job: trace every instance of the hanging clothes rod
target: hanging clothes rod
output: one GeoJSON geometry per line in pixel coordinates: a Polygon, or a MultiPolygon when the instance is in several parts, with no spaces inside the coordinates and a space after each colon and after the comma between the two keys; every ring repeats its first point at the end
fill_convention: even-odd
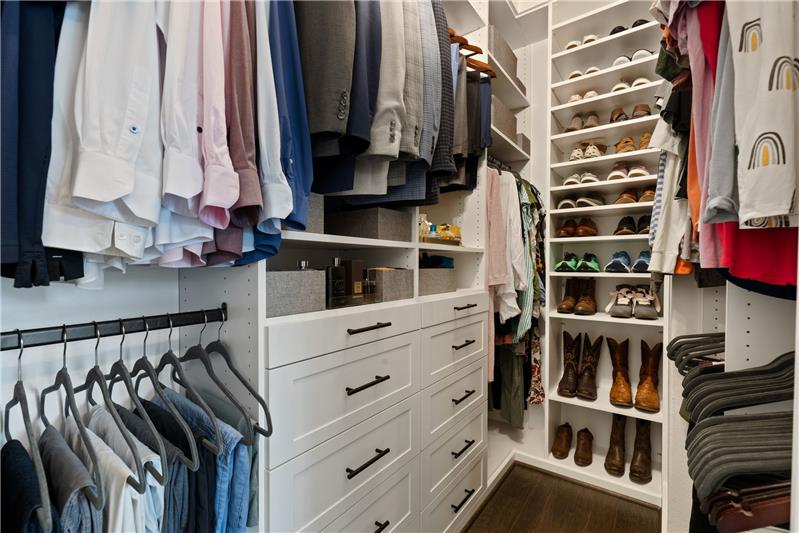
{"type": "MultiPolygon", "coordinates": [[[[92,339],[96,339],[98,331],[100,337],[108,337],[122,335],[121,324],[124,324],[125,335],[145,331],[145,320],[150,331],[183,327],[227,320],[227,305],[224,301],[219,307],[212,309],[146,316],[96,322],[97,333],[93,322],[66,325],[66,341],[71,342],[92,339]]],[[[20,330],[25,348],[40,346],[60,344],[64,342],[64,325],[58,325],[42,328],[20,330]]],[[[0,351],[15,350],[19,349],[19,336],[16,330],[1,332],[0,351]]]]}

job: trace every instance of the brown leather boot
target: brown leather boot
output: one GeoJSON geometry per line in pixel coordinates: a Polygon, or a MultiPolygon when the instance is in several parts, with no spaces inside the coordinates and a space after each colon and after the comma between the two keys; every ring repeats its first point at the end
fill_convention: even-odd
{"type": "Polygon", "coordinates": [[[633,456],[631,461],[629,478],[633,481],[639,483],[649,483],[652,478],[652,463],[651,452],[650,429],[650,421],[636,419],[636,433],[633,456]]]}
{"type": "Polygon", "coordinates": [[[592,315],[596,313],[597,309],[595,295],[596,279],[585,279],[581,284],[581,288],[578,299],[573,312],[577,315],[592,315]]]}
{"type": "Polygon", "coordinates": [[[551,448],[551,452],[554,457],[558,459],[565,459],[568,455],[571,448],[572,440],[572,429],[569,423],[565,423],[557,427],[556,435],[551,448]]]}
{"type": "Polygon", "coordinates": [[[574,312],[574,309],[582,287],[582,283],[584,280],[573,278],[566,279],[564,290],[564,297],[557,307],[557,313],[563,313],[570,314],[574,312]]]}
{"type": "Polygon", "coordinates": [[[612,476],[620,477],[624,474],[625,466],[625,428],[627,419],[624,415],[614,414],[613,419],[608,451],[604,463],[605,470],[612,476]]]}
{"type": "Polygon", "coordinates": [[[563,352],[563,361],[564,369],[562,377],[558,385],[557,391],[558,395],[568,397],[574,397],[576,394],[578,379],[578,368],[581,346],[581,335],[579,334],[573,339],[569,333],[564,331],[562,336],[563,352]]]}
{"type": "Polygon", "coordinates": [[[638,409],[649,412],[659,412],[660,406],[658,389],[659,379],[659,371],[662,349],[662,343],[655,344],[651,350],[646,342],[642,339],[641,344],[641,366],[639,376],[639,381],[634,405],[638,409]]]}
{"type": "Polygon", "coordinates": [[[603,337],[601,336],[596,339],[594,343],[591,342],[588,334],[585,334],[583,353],[581,357],[577,392],[577,396],[582,399],[589,400],[595,400],[597,396],[596,374],[603,337]]]}
{"type": "Polygon", "coordinates": [[[630,383],[628,366],[629,340],[627,339],[620,343],[611,338],[607,337],[606,339],[612,363],[612,372],[613,382],[610,390],[609,399],[611,404],[620,407],[630,407],[633,405],[631,383],[630,383]]]}
{"type": "Polygon", "coordinates": [[[587,427],[577,432],[577,439],[576,450],[574,456],[574,461],[576,465],[584,467],[589,466],[592,462],[593,456],[592,452],[593,440],[593,436],[587,427]]]}

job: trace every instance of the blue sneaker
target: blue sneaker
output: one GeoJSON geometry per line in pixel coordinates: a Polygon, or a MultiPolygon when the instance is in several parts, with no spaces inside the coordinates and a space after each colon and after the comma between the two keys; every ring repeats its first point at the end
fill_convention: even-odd
{"type": "Polygon", "coordinates": [[[651,256],[651,252],[648,250],[642,250],[639,255],[632,267],[632,271],[636,273],[646,273],[649,271],[649,267],[651,256]]]}
{"type": "Polygon", "coordinates": [[[610,262],[608,262],[604,268],[605,272],[620,273],[629,273],[630,269],[631,261],[630,257],[626,251],[619,251],[614,253],[610,262]]]}

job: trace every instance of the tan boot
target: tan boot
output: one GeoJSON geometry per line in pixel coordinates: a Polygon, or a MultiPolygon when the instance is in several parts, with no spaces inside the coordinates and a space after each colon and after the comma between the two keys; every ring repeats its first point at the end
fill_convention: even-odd
{"type": "Polygon", "coordinates": [[[557,312],[562,313],[569,314],[573,313],[581,288],[581,284],[583,280],[574,278],[568,278],[565,283],[564,296],[561,302],[557,307],[557,312]]]}
{"type": "Polygon", "coordinates": [[[627,339],[620,343],[609,337],[606,339],[612,363],[612,372],[613,382],[610,391],[609,398],[610,404],[620,407],[632,407],[633,403],[632,398],[632,392],[628,366],[629,340],[627,339]]]}
{"type": "Polygon", "coordinates": [[[582,399],[594,401],[597,397],[597,393],[596,374],[603,338],[602,336],[598,337],[593,344],[587,334],[585,334],[583,353],[581,357],[579,375],[579,380],[577,390],[577,396],[582,399]]]}
{"type": "Polygon", "coordinates": [[[659,372],[662,350],[662,343],[655,344],[651,349],[643,339],[641,342],[641,355],[642,361],[639,376],[639,381],[634,405],[638,409],[649,412],[658,412],[660,409],[660,403],[658,390],[659,378],[659,372]]]}
{"type": "Polygon", "coordinates": [[[624,415],[614,414],[613,417],[609,446],[604,465],[605,469],[609,474],[620,478],[624,474],[625,466],[625,428],[627,419],[624,415]]]}

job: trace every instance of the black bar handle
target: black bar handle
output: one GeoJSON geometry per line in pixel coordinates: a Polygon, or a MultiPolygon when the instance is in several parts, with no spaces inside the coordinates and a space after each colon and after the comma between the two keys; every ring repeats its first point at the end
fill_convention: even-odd
{"type": "Polygon", "coordinates": [[[374,533],[380,533],[386,528],[390,525],[390,521],[386,521],[382,523],[377,521],[374,522],[375,526],[377,526],[377,529],[375,529],[374,533]]]}
{"type": "Polygon", "coordinates": [[[454,513],[458,513],[458,511],[462,508],[475,492],[475,489],[464,489],[467,494],[461,502],[457,505],[452,505],[451,503],[451,509],[452,507],[454,513]]]}
{"type": "Polygon", "coordinates": [[[374,325],[360,328],[347,328],[347,334],[352,335],[374,330],[389,327],[393,324],[390,322],[379,322],[374,325]]]}
{"type": "Polygon", "coordinates": [[[354,388],[348,387],[347,386],[345,390],[347,395],[350,396],[374,386],[390,379],[390,375],[383,376],[375,376],[375,379],[372,381],[362,385],[354,388]]]}
{"type": "Polygon", "coordinates": [[[360,466],[356,469],[346,468],[347,479],[352,479],[367,468],[379,460],[390,452],[389,447],[383,450],[375,448],[376,455],[360,466]]]}
{"type": "Polygon", "coordinates": [[[472,390],[465,390],[465,395],[460,398],[450,400],[455,404],[453,405],[457,405],[461,403],[465,400],[470,396],[476,392],[473,388],[472,390]]]}
{"type": "Polygon", "coordinates": [[[459,350],[468,346],[475,343],[477,341],[473,339],[470,340],[466,340],[463,344],[457,345],[452,345],[453,350],[459,350]]]}
{"type": "Polygon", "coordinates": [[[465,440],[466,445],[461,449],[457,452],[451,452],[451,454],[454,458],[458,458],[459,457],[469,449],[476,441],[474,439],[472,440],[465,440]]]}
{"type": "Polygon", "coordinates": [[[468,309],[475,307],[479,304],[471,303],[463,306],[455,306],[454,309],[456,311],[460,311],[468,309]]]}

